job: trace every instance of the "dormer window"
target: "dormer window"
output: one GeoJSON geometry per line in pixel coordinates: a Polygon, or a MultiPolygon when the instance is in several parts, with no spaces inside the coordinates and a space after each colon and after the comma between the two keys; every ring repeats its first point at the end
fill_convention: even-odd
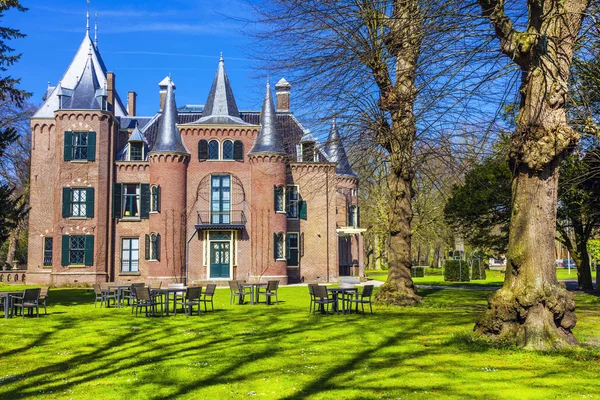
{"type": "Polygon", "coordinates": [[[130,146],[129,151],[130,151],[129,158],[130,161],[143,161],[144,159],[144,143],[142,142],[130,142],[129,145],[130,146]]]}
{"type": "Polygon", "coordinates": [[[302,148],[302,161],[305,162],[314,162],[315,160],[315,142],[305,142],[301,144],[302,148]]]}

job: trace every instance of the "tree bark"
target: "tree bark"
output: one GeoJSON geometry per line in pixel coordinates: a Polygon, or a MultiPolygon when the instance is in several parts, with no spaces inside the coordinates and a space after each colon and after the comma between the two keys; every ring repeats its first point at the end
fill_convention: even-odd
{"type": "Polygon", "coordinates": [[[504,2],[500,0],[479,0],[484,15],[490,19],[500,40],[500,51],[511,58],[522,70],[521,100],[516,129],[512,137],[510,157],[513,173],[513,204],[510,225],[506,275],[503,287],[490,298],[488,310],[477,321],[474,331],[494,339],[514,343],[531,350],[550,350],[578,344],[572,332],[576,322],[574,297],[557,281],[553,256],[556,222],[559,166],[569,147],[578,142],[579,136],[567,125],[565,106],[570,68],[574,45],[581,27],[583,15],[589,5],[587,0],[567,0],[560,2],[548,0],[530,2],[527,32],[518,32],[509,17],[504,13],[504,2]]]}
{"type": "Polygon", "coordinates": [[[578,284],[579,288],[583,290],[594,290],[593,285],[588,251],[587,246],[588,239],[581,228],[581,232],[576,232],[577,244],[577,251],[579,258],[577,262],[578,284]]]}

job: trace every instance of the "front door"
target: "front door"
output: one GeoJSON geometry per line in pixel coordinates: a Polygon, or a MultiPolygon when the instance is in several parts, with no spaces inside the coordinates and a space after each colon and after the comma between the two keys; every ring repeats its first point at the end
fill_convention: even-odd
{"type": "Polygon", "coordinates": [[[230,278],[230,242],[210,242],[211,249],[210,254],[210,278],[230,278]]]}
{"type": "Polygon", "coordinates": [[[230,185],[231,180],[229,175],[215,175],[211,177],[211,224],[230,224],[230,185]]]}

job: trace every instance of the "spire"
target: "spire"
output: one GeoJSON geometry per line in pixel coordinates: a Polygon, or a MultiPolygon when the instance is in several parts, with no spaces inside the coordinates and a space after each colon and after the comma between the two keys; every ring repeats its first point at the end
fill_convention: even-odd
{"type": "Polygon", "coordinates": [[[358,176],[352,169],[349,162],[338,131],[335,118],[333,118],[331,130],[326,143],[325,152],[326,152],[330,162],[337,164],[336,173],[338,175],[342,175],[354,177],[358,176]]]}
{"type": "Polygon", "coordinates": [[[154,153],[158,152],[188,154],[190,154],[182,142],[181,137],[176,125],[178,116],[174,92],[174,85],[169,77],[166,82],[167,90],[164,107],[160,120],[157,137],[151,152],[154,153]]]}
{"type": "Polygon", "coordinates": [[[223,57],[221,52],[217,72],[215,77],[207,100],[201,118],[193,123],[202,124],[220,124],[227,125],[236,124],[234,125],[246,124],[240,117],[240,115],[227,74],[225,70],[223,57]]]}
{"type": "Polygon", "coordinates": [[[98,50],[98,13],[96,13],[95,16],[96,17],[94,31],[94,45],[98,50]]]}
{"type": "Polygon", "coordinates": [[[88,9],[86,11],[86,36],[90,37],[89,36],[90,26],[89,21],[90,17],[89,10],[89,0],[88,3],[88,9]]]}
{"type": "Polygon", "coordinates": [[[267,79],[265,98],[263,103],[260,123],[261,127],[255,141],[254,145],[248,154],[272,153],[275,154],[287,154],[284,148],[282,138],[277,129],[276,114],[271,92],[270,83],[267,79]]]}

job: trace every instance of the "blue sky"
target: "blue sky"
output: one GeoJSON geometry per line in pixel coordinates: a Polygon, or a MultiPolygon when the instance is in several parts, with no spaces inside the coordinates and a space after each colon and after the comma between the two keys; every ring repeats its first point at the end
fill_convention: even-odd
{"type": "MultiPolygon", "coordinates": [[[[224,54],[226,68],[240,109],[260,109],[265,78],[255,71],[248,52],[250,39],[243,34],[244,25],[234,19],[238,17],[248,18],[251,11],[245,0],[91,0],[90,5],[92,36],[95,16],[98,12],[99,48],[108,70],[116,73],[118,93],[125,102],[128,90],[138,92],[138,115],[153,115],[158,109],[158,83],[170,72],[177,86],[177,104],[204,104],[216,70],[220,51],[224,54]]],[[[24,13],[10,11],[3,17],[2,25],[17,29],[26,34],[26,38],[12,41],[8,44],[23,54],[21,60],[8,71],[11,75],[23,79],[20,87],[33,93],[31,101],[39,105],[48,81],[55,85],[64,73],[81,42],[85,32],[87,2],[83,0],[21,0],[22,5],[30,9],[24,13]]]]}

